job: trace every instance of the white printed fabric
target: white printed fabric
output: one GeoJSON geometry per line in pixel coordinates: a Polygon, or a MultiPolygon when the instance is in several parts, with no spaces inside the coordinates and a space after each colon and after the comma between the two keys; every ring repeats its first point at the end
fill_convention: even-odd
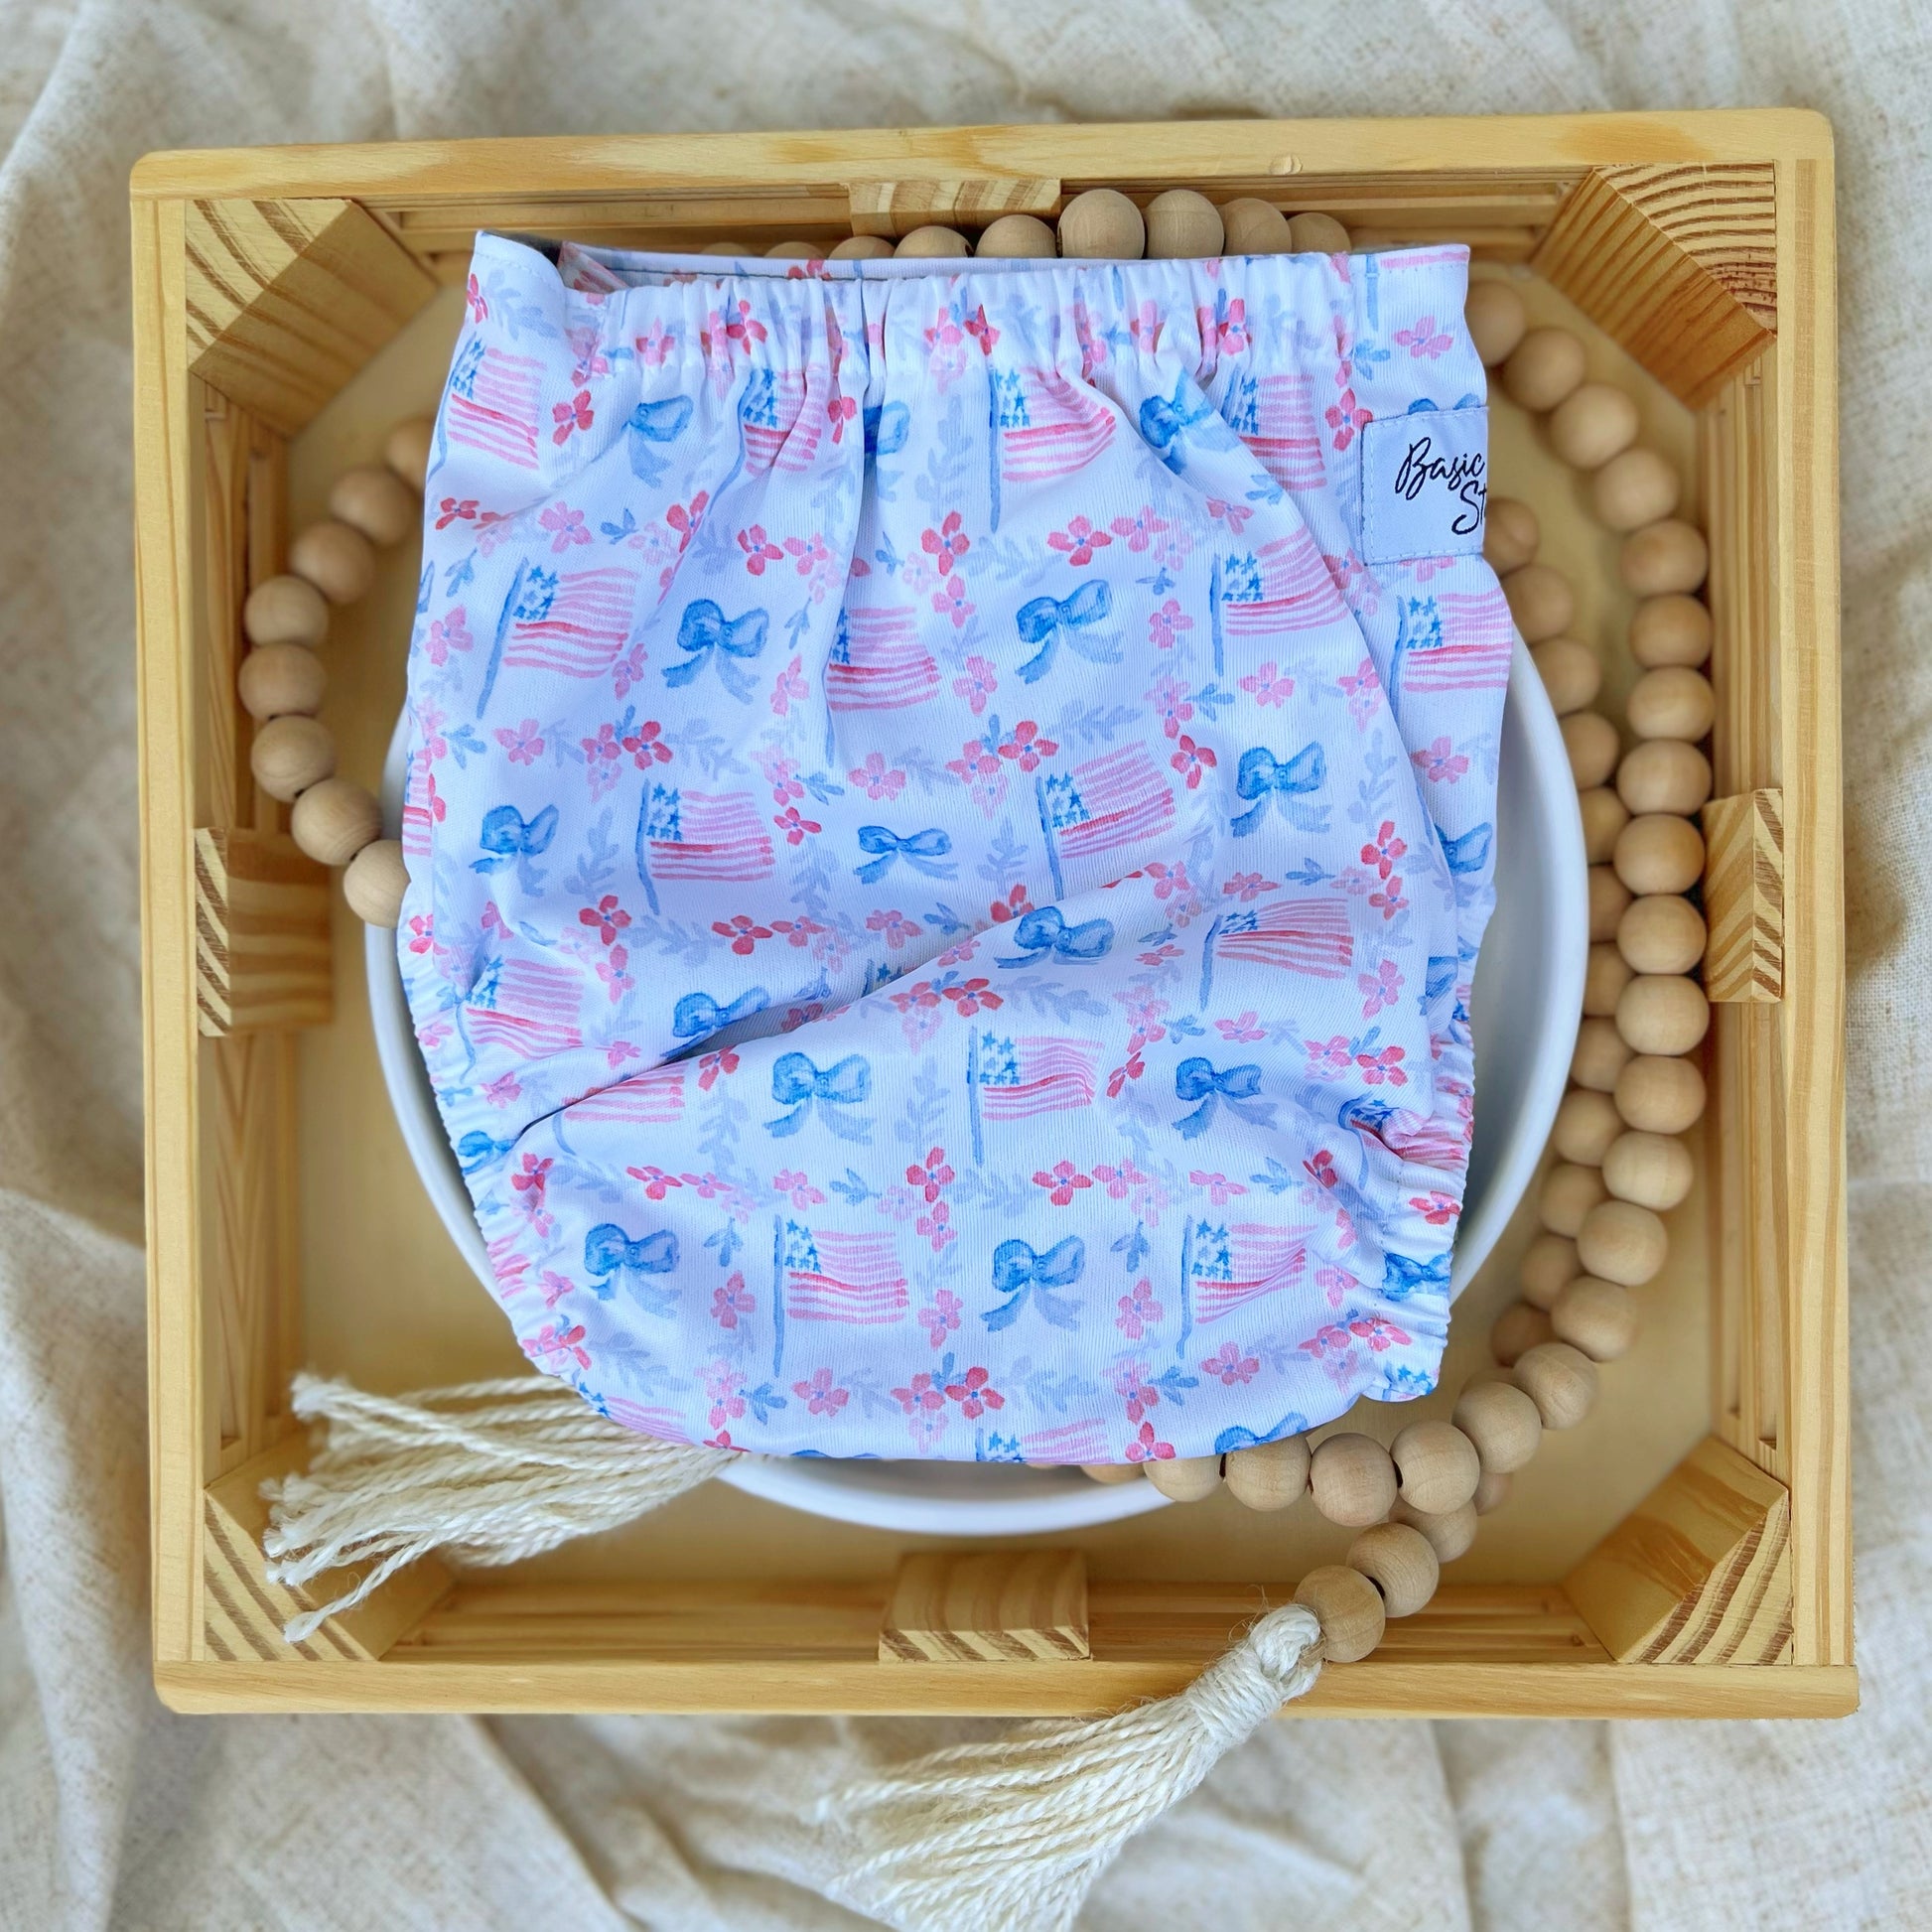
{"type": "Polygon", "coordinates": [[[1191,262],[815,264],[541,252],[483,235],[430,460],[421,599],[410,660],[409,891],[397,941],[419,1041],[522,1348],[612,1418],[652,1435],[779,1453],[1096,1462],[1205,1454],[1320,1425],[1363,1395],[1404,1401],[1435,1386],[1473,1112],[1467,993],[1489,904],[1500,715],[1513,629],[1480,546],[1484,376],[1463,328],[1464,249],[1191,262]]]}

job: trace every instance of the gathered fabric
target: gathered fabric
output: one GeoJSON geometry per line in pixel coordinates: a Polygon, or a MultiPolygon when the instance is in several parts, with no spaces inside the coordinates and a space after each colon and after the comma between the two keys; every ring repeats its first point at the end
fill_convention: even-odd
{"type": "Polygon", "coordinates": [[[1481,545],[1484,376],[1462,324],[1466,250],[1123,263],[736,262],[537,248],[482,235],[434,443],[411,672],[401,965],[419,1042],[523,1350],[613,1419],[659,1438],[782,1453],[1104,1462],[1207,1454],[1319,1426],[1363,1395],[1403,1401],[1435,1386],[1474,1112],[1467,994],[1490,901],[1501,705],[1515,636],[1481,545]]]}

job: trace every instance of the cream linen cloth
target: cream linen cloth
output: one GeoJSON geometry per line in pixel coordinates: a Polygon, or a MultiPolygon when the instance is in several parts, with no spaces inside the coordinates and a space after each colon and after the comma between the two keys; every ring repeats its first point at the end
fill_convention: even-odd
{"type": "Polygon", "coordinates": [[[1452,6],[1446,0],[1357,0],[1344,10],[1123,0],[1106,9],[857,0],[707,10],[507,4],[13,3],[0,6],[0,810],[8,915],[0,924],[0,1452],[7,1586],[0,1625],[0,1926],[812,1929],[861,1923],[820,1896],[826,1853],[800,1820],[813,1795],[857,1763],[884,1763],[968,1728],[933,1722],[173,1719],[148,1689],[126,171],[155,147],[548,132],[1219,115],[1453,113],[1790,103],[1827,111],[1840,148],[1852,1030],[1851,1086],[1860,1649],[1866,1709],[1840,1725],[1286,1724],[1269,1727],[1124,1856],[1093,1892],[1082,1925],[1252,1928],[1883,1926],[1925,1922],[1932,1869],[1926,1702],[1932,1311],[1923,1290],[1932,1229],[1926,796],[1932,761],[1932,472],[1921,459],[1932,345],[1929,37],[1896,1],[1452,6]]]}

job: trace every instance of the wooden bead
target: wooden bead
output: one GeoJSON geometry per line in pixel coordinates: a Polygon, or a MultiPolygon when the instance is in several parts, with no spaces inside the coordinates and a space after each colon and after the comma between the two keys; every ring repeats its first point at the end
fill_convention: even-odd
{"type": "Polygon", "coordinates": [[[385,547],[399,542],[419,529],[422,514],[420,496],[387,467],[362,466],[345,471],[338,478],[330,492],[329,505],[333,517],[363,534],[372,544],[385,547]]]}
{"type": "Polygon", "coordinates": [[[1621,1358],[1634,1343],[1640,1327],[1636,1303],[1626,1286],[1585,1275],[1567,1286],[1551,1312],[1557,1338],[1573,1346],[1599,1364],[1621,1358]]]}
{"type": "Polygon", "coordinates": [[[823,258],[823,251],[817,244],[803,239],[786,239],[773,244],[763,252],[767,259],[789,259],[810,260],[823,258]]]}
{"type": "Polygon", "coordinates": [[[1255,198],[1238,198],[1221,205],[1219,211],[1223,222],[1226,248],[1229,255],[1262,255],[1292,252],[1292,234],[1288,218],[1273,205],[1255,198]]]}
{"type": "Polygon", "coordinates": [[[1289,219],[1293,249],[1299,253],[1345,254],[1351,252],[1352,242],[1347,228],[1333,216],[1323,212],[1311,210],[1296,214],[1289,219]]]}
{"type": "Polygon", "coordinates": [[[1709,680],[1698,669],[1682,666],[1665,666],[1645,672],[1630,690],[1626,702],[1626,721],[1635,737],[1645,740],[1678,740],[1696,743],[1711,731],[1715,713],[1715,699],[1709,680]]]}
{"type": "Polygon", "coordinates": [[[1705,851],[1702,835],[1692,821],[1670,814],[1648,814],[1632,819],[1617,839],[1612,861],[1617,876],[1634,895],[1674,895],[1688,892],[1703,876],[1705,851]]]}
{"type": "Polygon", "coordinates": [[[1479,1518],[1485,1516],[1506,1505],[1513,1487],[1513,1478],[1510,1474],[1484,1470],[1469,1503],[1479,1518]]]}
{"type": "Polygon", "coordinates": [[[1616,1013],[1621,996],[1634,977],[1633,971],[1613,943],[1592,943],[1588,948],[1583,1010],[1587,1017],[1613,1017],[1616,1013]]]}
{"type": "Polygon", "coordinates": [[[1619,1137],[1606,1153],[1602,1169],[1606,1186],[1614,1198],[1629,1201],[1658,1213],[1669,1212],[1687,1197],[1695,1180],[1695,1165],[1690,1152],[1677,1138],[1630,1130],[1619,1137]]]}
{"type": "Polygon", "coordinates": [[[365,788],[340,776],[330,776],[305,789],[295,801],[290,820],[290,832],[299,849],[322,864],[336,868],[345,867],[355,854],[381,836],[382,814],[379,802],[365,788]]]}
{"type": "Polygon", "coordinates": [[[1616,791],[1626,807],[1635,814],[1666,812],[1687,816],[1702,809],[1711,796],[1713,781],[1710,761],[1695,746],[1672,740],[1650,740],[1637,745],[1621,761],[1616,776],[1616,791]]]}
{"type": "Polygon", "coordinates": [[[1590,1209],[1607,1197],[1599,1170],[1562,1162],[1550,1170],[1539,1195],[1539,1218],[1547,1231],[1574,1239],[1590,1209]]]}
{"type": "Polygon", "coordinates": [[[1616,943],[1628,963],[1640,974],[1666,975],[1687,973],[1703,959],[1708,934],[1704,919],[1689,899],[1675,895],[1647,895],[1632,900],[1616,930],[1616,943]]]}
{"type": "Polygon", "coordinates": [[[1580,1022],[1571,1064],[1571,1077],[1579,1087],[1607,1095],[1613,1091],[1622,1070],[1632,1056],[1631,1050],[1618,1034],[1612,1021],[1591,1017],[1580,1022]]]}
{"type": "Polygon", "coordinates": [[[1595,473],[1590,493],[1596,519],[1618,533],[1634,531],[1671,514],[1680,499],[1681,483],[1676,468],[1658,452],[1636,447],[1617,455],[1595,473]]]}
{"type": "Polygon", "coordinates": [[[1519,499],[1491,496],[1486,505],[1483,556],[1500,577],[1534,561],[1540,544],[1540,523],[1533,509],[1519,499]]]}
{"type": "Polygon", "coordinates": [[[1636,439],[1640,420],[1636,404],[1624,390],[1609,384],[1587,382],[1573,391],[1555,410],[1548,425],[1551,447],[1567,465],[1587,472],[1594,471],[1629,447],[1636,439]]]}
{"type": "Polygon", "coordinates": [[[1579,803],[1584,823],[1587,859],[1592,864],[1609,862],[1613,852],[1614,842],[1631,813],[1614,788],[1598,787],[1580,794],[1579,803]]]}
{"type": "Polygon", "coordinates": [[[1678,975],[1647,975],[1633,977],[1618,998],[1615,1012],[1616,1028],[1635,1053],[1672,1057],[1693,1051],[1704,1039],[1710,1026],[1710,1006],[1702,986],[1678,975]]]}
{"type": "Polygon", "coordinates": [[[1580,792],[1603,786],[1616,770],[1620,749],[1620,739],[1616,727],[1600,714],[1581,709],[1561,719],[1561,729],[1575,783],[1580,792]]]}
{"type": "Polygon", "coordinates": [[[344,874],[344,894],[350,908],[365,924],[392,929],[398,922],[408,880],[402,848],[397,840],[380,838],[354,855],[344,874]]]}
{"type": "Polygon", "coordinates": [[[1323,1657],[1330,1663],[1353,1663],[1370,1655],[1383,1638],[1386,1611],[1382,1594],[1371,1581],[1359,1571],[1343,1566],[1322,1566],[1305,1576],[1295,1589],[1295,1601],[1311,1609],[1321,1623],[1323,1657]]]}
{"type": "Polygon", "coordinates": [[[373,581],[374,557],[371,545],[361,532],[333,519],[312,524],[299,533],[290,546],[291,571],[313,584],[334,606],[351,604],[365,595],[373,581]]]}
{"type": "Polygon", "coordinates": [[[1693,525],[1679,518],[1666,518],[1642,527],[1626,538],[1619,551],[1618,570],[1625,587],[1640,598],[1695,592],[1704,582],[1709,571],[1709,547],[1704,535],[1693,525]]]}
{"type": "Polygon", "coordinates": [[[1591,943],[1606,942],[1614,939],[1621,917],[1631,900],[1631,895],[1611,866],[1597,865],[1588,868],[1588,936],[1591,943]]]}
{"type": "Polygon", "coordinates": [[[938,224],[928,224],[914,228],[899,240],[895,250],[896,256],[910,258],[950,258],[963,257],[969,253],[969,245],[964,235],[952,228],[938,224]]]}
{"type": "Polygon", "coordinates": [[[1545,327],[1531,330],[1509,356],[1503,368],[1503,387],[1511,399],[1535,415],[1554,410],[1576,390],[1585,377],[1586,353],[1581,340],[1571,332],[1562,328],[1545,327]]]}
{"type": "Polygon", "coordinates": [[[328,632],[328,603],[317,588],[300,577],[284,574],[264,580],[250,592],[243,606],[242,628],[249,642],[258,647],[284,643],[312,647],[322,644],[328,632]]]}
{"type": "Polygon", "coordinates": [[[1579,1256],[1587,1276],[1627,1287],[1641,1286],[1654,1278],[1668,1256],[1668,1232],[1660,1218],[1651,1210],[1619,1199],[1607,1199],[1590,1211],[1577,1237],[1579,1256]]]}
{"type": "Polygon", "coordinates": [[[1311,1457],[1306,1436],[1293,1436],[1227,1453],[1223,1475],[1229,1492],[1243,1505],[1257,1511],[1274,1511],[1292,1506],[1307,1491],[1311,1457]]]}
{"type": "Polygon", "coordinates": [[[398,478],[419,493],[423,490],[434,441],[435,425],[430,417],[407,419],[392,428],[384,443],[383,458],[386,465],[398,478]]]}
{"type": "Polygon", "coordinates": [[[1453,1423],[1475,1446],[1483,1472],[1505,1474],[1527,1465],[1541,1445],[1542,1423],[1535,1404],[1521,1388],[1504,1379],[1465,1385],[1454,1406],[1453,1423]]]}
{"type": "Polygon", "coordinates": [[[1437,1419],[1410,1424],[1398,1433],[1388,1451],[1397,1473],[1399,1493],[1417,1508],[1440,1515],[1457,1508],[1472,1495],[1481,1468],[1474,1444],[1456,1426],[1437,1419]]]}
{"type": "Polygon", "coordinates": [[[1346,1432],[1328,1437],[1313,1449],[1311,1467],[1311,1487],[1317,1510],[1330,1521],[1345,1527],[1361,1527],[1382,1520],[1398,1494],[1398,1479],[1388,1451],[1380,1443],[1362,1434],[1346,1432]]]}
{"type": "Polygon", "coordinates": [[[1533,1400],[1545,1431],[1569,1429],[1584,1421],[1594,1403],[1598,1385],[1597,1371],[1590,1359],[1569,1343],[1553,1340],[1529,1349],[1514,1363],[1514,1380],[1533,1400]]]}
{"type": "Polygon", "coordinates": [[[1065,258],[1131,260],[1143,258],[1146,239],[1145,223],[1137,204],[1114,189],[1102,188],[1083,192],[1067,204],[1058,216],[1059,253],[1065,258]]]}
{"type": "Polygon", "coordinates": [[[286,715],[314,715],[321,709],[328,677],[320,658],[311,650],[298,643],[276,643],[256,648],[244,658],[237,674],[237,694],[244,709],[259,722],[286,715]]]}
{"type": "Polygon", "coordinates": [[[873,235],[855,235],[839,242],[831,250],[827,259],[840,261],[884,259],[894,255],[894,245],[888,237],[873,235]]]}
{"type": "Polygon", "coordinates": [[[1051,226],[1036,216],[1023,213],[1012,213],[995,218],[981,233],[975,251],[978,256],[986,258],[1038,259],[1053,258],[1058,252],[1058,242],[1051,226]]]}
{"type": "Polygon", "coordinates": [[[1565,1094],[1551,1132],[1551,1145],[1561,1160],[1585,1167],[1600,1167],[1609,1147],[1624,1131],[1624,1124],[1608,1091],[1575,1087],[1565,1094]]]}
{"type": "Polygon", "coordinates": [[[1180,1457],[1150,1461],[1144,1465],[1148,1478],[1160,1492],[1176,1501],[1191,1502],[1200,1500],[1213,1493],[1221,1484],[1221,1459],[1218,1453],[1206,1456],[1180,1457]]]}
{"type": "Polygon", "coordinates": [[[271,797],[284,802],[294,801],[304,790],[335,772],[337,749],[328,729],[312,717],[283,716],[262,725],[255,735],[250,753],[250,768],[258,786],[271,797]]]}
{"type": "Polygon", "coordinates": [[[1477,1528],[1477,1516],[1472,1504],[1466,1503],[1456,1510],[1440,1515],[1418,1510],[1405,1501],[1398,1500],[1392,1512],[1393,1520],[1417,1529],[1429,1541],[1441,1565],[1452,1562],[1467,1552],[1473,1543],[1477,1528]]]}
{"type": "Polygon", "coordinates": [[[1532,1240],[1519,1267],[1519,1283],[1523,1300],[1532,1307],[1546,1311],[1552,1306],[1562,1287],[1582,1272],[1573,1238],[1558,1235],[1546,1230],[1538,1233],[1532,1240]]]}
{"type": "Polygon", "coordinates": [[[1556,637],[1535,645],[1531,654],[1553,708],[1560,718],[1581,711],[1594,701],[1601,687],[1601,669],[1593,650],[1575,638],[1556,637]]]}
{"type": "Polygon", "coordinates": [[[1515,622],[1526,644],[1535,644],[1569,631],[1576,613],[1575,597],[1567,578],[1553,567],[1531,562],[1502,579],[1502,588],[1515,622]]]}
{"type": "Polygon", "coordinates": [[[1648,669],[1676,665],[1701,668],[1712,652],[1714,629],[1709,610],[1699,599],[1675,593],[1646,599],[1638,605],[1631,621],[1628,638],[1630,653],[1639,666],[1648,669]]]}
{"type": "Polygon", "coordinates": [[[1520,1302],[1504,1311],[1493,1325],[1489,1337],[1489,1347],[1495,1361],[1507,1368],[1516,1362],[1526,1351],[1554,1339],[1554,1331],[1547,1311],[1520,1302]]]}
{"type": "Polygon", "coordinates": [[[1387,1617],[1409,1616],[1424,1608],[1436,1592],[1441,1568],[1434,1549],[1420,1531],[1407,1524],[1384,1523],[1370,1527],[1352,1541],[1347,1553],[1347,1567],[1362,1574],[1381,1591],[1387,1617]]]}
{"type": "Polygon", "coordinates": [[[1683,1133],[1702,1119],[1707,1097],[1704,1076],[1694,1061],[1683,1058],[1642,1055],[1632,1059],[1619,1075],[1614,1095],[1619,1111],[1627,1124],[1636,1131],[1667,1136],[1683,1133]]]}
{"type": "Polygon", "coordinates": [[[1105,1485],[1115,1485],[1141,1480],[1143,1464],[1079,1464],[1082,1473],[1095,1482],[1105,1485]]]}
{"type": "Polygon", "coordinates": [[[1158,259],[1206,259],[1220,256],[1225,238],[1221,213],[1204,196],[1189,190],[1170,190],[1152,199],[1145,211],[1146,256],[1158,259]]]}
{"type": "Polygon", "coordinates": [[[1470,282],[1465,302],[1465,322],[1479,357],[1484,365],[1491,368],[1505,361],[1521,343],[1527,330],[1527,311],[1519,293],[1506,282],[1487,278],[1470,282]]]}

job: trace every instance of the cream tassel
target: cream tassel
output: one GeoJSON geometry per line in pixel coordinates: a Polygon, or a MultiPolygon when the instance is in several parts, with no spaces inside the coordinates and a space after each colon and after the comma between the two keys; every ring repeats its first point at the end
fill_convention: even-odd
{"type": "Polygon", "coordinates": [[[565,1384],[536,1374],[394,1397],[373,1396],[343,1382],[299,1373],[292,1384],[293,1411],[302,1420],[328,1424],[329,1436],[306,1471],[263,1485],[272,1506],[263,1544],[272,1580],[296,1587],[337,1568],[374,1562],[352,1587],[286,1623],[284,1636],[299,1643],[328,1618],[361,1601],[397,1571],[432,1551],[443,1550],[460,1564],[509,1564],[582,1536],[620,1526],[708,1479],[731,1461],[733,1451],[670,1444],[626,1430],[601,1416],[565,1384]]]}
{"type": "Polygon", "coordinates": [[[845,1829],[860,1861],[841,1873],[833,1889],[845,1901],[907,1932],[1067,1932],[1093,1882],[1129,1839],[1198,1785],[1222,1755],[1312,1685],[1321,1667],[1319,1623],[1311,1609],[1294,1603],[1262,1616],[1236,1644],[1179,1694],[1094,1722],[1035,1722],[1001,1740],[942,1749],[882,1777],[827,1794],[816,1807],[815,1822],[845,1829]]]}

